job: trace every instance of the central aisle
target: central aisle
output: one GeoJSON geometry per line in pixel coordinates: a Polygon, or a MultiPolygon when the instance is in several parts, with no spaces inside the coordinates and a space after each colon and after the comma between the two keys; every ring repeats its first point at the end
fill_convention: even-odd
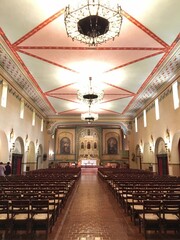
{"type": "Polygon", "coordinates": [[[132,240],[136,239],[141,240],[145,238],[142,235],[138,233],[138,227],[133,226],[128,217],[118,205],[118,204],[113,197],[111,192],[107,188],[106,184],[101,181],[98,177],[95,168],[90,169],[82,169],[81,177],[79,181],[71,199],[68,205],[67,209],[65,209],[65,214],[61,224],[59,224],[56,234],[50,234],[49,239],[58,240],[132,240]]]}

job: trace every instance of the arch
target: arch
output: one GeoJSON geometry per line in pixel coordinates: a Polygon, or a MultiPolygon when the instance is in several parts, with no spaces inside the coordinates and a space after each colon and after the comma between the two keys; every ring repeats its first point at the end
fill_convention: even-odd
{"type": "Polygon", "coordinates": [[[180,164],[180,131],[179,131],[175,133],[172,139],[171,152],[171,161],[176,164],[180,164]]]}
{"type": "Polygon", "coordinates": [[[12,152],[12,173],[15,174],[21,174],[24,170],[25,172],[24,155],[24,150],[25,148],[23,139],[20,136],[16,138],[14,144],[12,152]]]}
{"type": "Polygon", "coordinates": [[[1,160],[4,164],[5,163],[9,161],[9,152],[8,143],[8,139],[4,131],[0,130],[0,162],[1,160]]]}
{"type": "Polygon", "coordinates": [[[165,143],[164,139],[161,137],[157,138],[157,139],[155,143],[155,152],[156,156],[158,154],[166,154],[166,150],[165,143]]]}
{"type": "Polygon", "coordinates": [[[180,130],[178,131],[173,135],[171,145],[171,149],[169,155],[170,153],[170,163],[171,163],[169,167],[169,174],[172,175],[176,176],[180,176],[180,130]]]}
{"type": "Polygon", "coordinates": [[[169,174],[169,172],[168,157],[167,153],[164,139],[160,137],[156,140],[155,147],[155,151],[156,157],[155,162],[156,160],[156,170],[159,175],[165,175],[169,174]]]}
{"type": "Polygon", "coordinates": [[[24,150],[25,148],[23,139],[21,137],[17,137],[15,141],[15,145],[14,148],[13,153],[22,154],[24,154],[24,150]]]}

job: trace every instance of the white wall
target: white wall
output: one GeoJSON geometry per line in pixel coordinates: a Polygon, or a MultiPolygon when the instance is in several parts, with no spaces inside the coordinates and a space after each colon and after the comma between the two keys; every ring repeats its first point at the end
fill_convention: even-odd
{"type": "MultiPolygon", "coordinates": [[[[27,151],[26,146],[31,142],[33,142],[36,147],[36,143],[38,140],[38,145],[42,145],[44,149],[44,135],[45,129],[42,133],[41,130],[41,116],[36,114],[36,119],[35,126],[32,126],[32,113],[33,108],[29,103],[26,107],[25,105],[24,114],[24,119],[20,119],[20,94],[13,90],[11,91],[8,90],[7,107],[5,108],[0,105],[0,133],[1,131],[0,138],[0,161],[6,162],[10,160],[11,162],[11,159],[6,159],[9,158],[10,149],[13,141],[19,137],[23,139],[25,147],[25,152],[23,153],[24,157],[24,162],[26,162],[26,149],[27,151]],[[14,138],[13,138],[10,143],[10,133],[13,128],[14,136],[14,138]],[[27,142],[25,141],[26,137],[27,136],[28,136],[28,140],[27,142]]],[[[0,98],[1,100],[2,88],[2,84],[0,84],[0,98]]],[[[36,148],[35,148],[35,152],[38,149],[36,148]]],[[[36,161],[36,157],[35,157],[34,162],[36,161]]],[[[11,86],[9,86],[9,89],[11,89],[11,86]]],[[[36,156],[36,152],[35,153],[34,155],[36,156]]]]}
{"type": "MultiPolygon", "coordinates": [[[[166,143],[166,130],[168,129],[170,136],[170,157],[168,162],[169,166],[169,174],[174,175],[180,176],[180,163],[178,151],[178,144],[180,137],[180,107],[174,111],[173,99],[172,90],[170,85],[169,88],[165,90],[166,91],[159,96],[160,119],[158,120],[155,119],[155,113],[154,100],[152,100],[151,104],[146,107],[147,117],[147,127],[144,127],[142,110],[137,116],[138,118],[138,131],[136,134],[135,130],[134,123],[130,138],[130,142],[131,152],[135,152],[136,145],[142,145],[143,150],[142,159],[143,157],[142,165],[143,169],[147,169],[150,162],[156,165],[156,153],[154,152],[152,153],[146,146],[150,145],[152,141],[151,137],[152,135],[155,144],[158,138],[162,138],[166,143]]],[[[137,164],[138,163],[130,162],[131,167],[136,168],[137,164]]],[[[176,80],[180,80],[180,78],[176,80]]]]}

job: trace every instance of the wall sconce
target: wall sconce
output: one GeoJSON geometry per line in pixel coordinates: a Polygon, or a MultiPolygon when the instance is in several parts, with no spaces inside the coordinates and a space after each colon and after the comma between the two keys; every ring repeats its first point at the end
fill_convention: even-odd
{"type": "Polygon", "coordinates": [[[14,136],[14,131],[12,127],[10,134],[10,141],[13,140],[14,136]]]}
{"type": "Polygon", "coordinates": [[[167,153],[169,151],[168,144],[169,143],[165,142],[165,147],[167,153]]]}
{"type": "Polygon", "coordinates": [[[26,151],[27,152],[29,152],[29,146],[27,146],[26,151]]]}
{"type": "Polygon", "coordinates": [[[170,161],[171,156],[170,151],[170,134],[169,129],[166,129],[166,136],[165,147],[167,154],[167,155],[170,161]]]}
{"type": "Polygon", "coordinates": [[[167,153],[170,152],[170,148],[169,143],[165,142],[165,148],[167,153]]]}
{"type": "Polygon", "coordinates": [[[166,129],[166,135],[165,146],[166,152],[170,152],[170,133],[168,129],[166,129]]]}
{"type": "Polygon", "coordinates": [[[150,147],[150,152],[153,152],[151,145],[150,147]]]}
{"type": "Polygon", "coordinates": [[[53,158],[54,153],[51,149],[49,152],[49,159],[52,160],[53,158]]]}
{"type": "Polygon", "coordinates": [[[154,151],[154,140],[152,134],[151,136],[150,139],[151,137],[150,144],[150,152],[153,153],[154,151]]]}
{"type": "Polygon", "coordinates": [[[15,143],[12,143],[10,150],[10,152],[13,152],[15,148],[15,143]]]}
{"type": "Polygon", "coordinates": [[[144,153],[143,152],[143,143],[141,138],[140,145],[139,144],[140,148],[140,154],[144,153]]]}
{"type": "Polygon", "coordinates": [[[28,141],[28,135],[27,133],[25,140],[26,144],[28,141]]]}
{"type": "Polygon", "coordinates": [[[169,143],[170,141],[170,133],[168,129],[166,129],[166,139],[169,143]]]}
{"type": "Polygon", "coordinates": [[[28,138],[28,134],[26,134],[25,141],[25,147],[27,153],[29,151],[28,138]]]}
{"type": "Polygon", "coordinates": [[[165,143],[165,147],[167,154],[167,155],[170,161],[171,157],[170,148],[168,143],[165,143]]]}

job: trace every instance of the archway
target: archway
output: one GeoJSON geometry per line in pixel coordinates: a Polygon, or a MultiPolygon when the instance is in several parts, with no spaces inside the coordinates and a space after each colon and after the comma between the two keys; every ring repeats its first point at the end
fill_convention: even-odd
{"type": "Polygon", "coordinates": [[[155,145],[155,149],[157,165],[157,173],[161,176],[167,175],[169,174],[168,161],[168,156],[166,151],[165,140],[164,142],[163,138],[158,138],[155,145]]]}
{"type": "Polygon", "coordinates": [[[19,175],[24,171],[24,143],[22,138],[21,137],[17,137],[14,143],[13,149],[12,152],[12,174],[19,175]]]}
{"type": "Polygon", "coordinates": [[[4,131],[0,130],[0,161],[4,163],[6,163],[10,160],[9,158],[9,154],[8,141],[7,137],[4,131]]]}

